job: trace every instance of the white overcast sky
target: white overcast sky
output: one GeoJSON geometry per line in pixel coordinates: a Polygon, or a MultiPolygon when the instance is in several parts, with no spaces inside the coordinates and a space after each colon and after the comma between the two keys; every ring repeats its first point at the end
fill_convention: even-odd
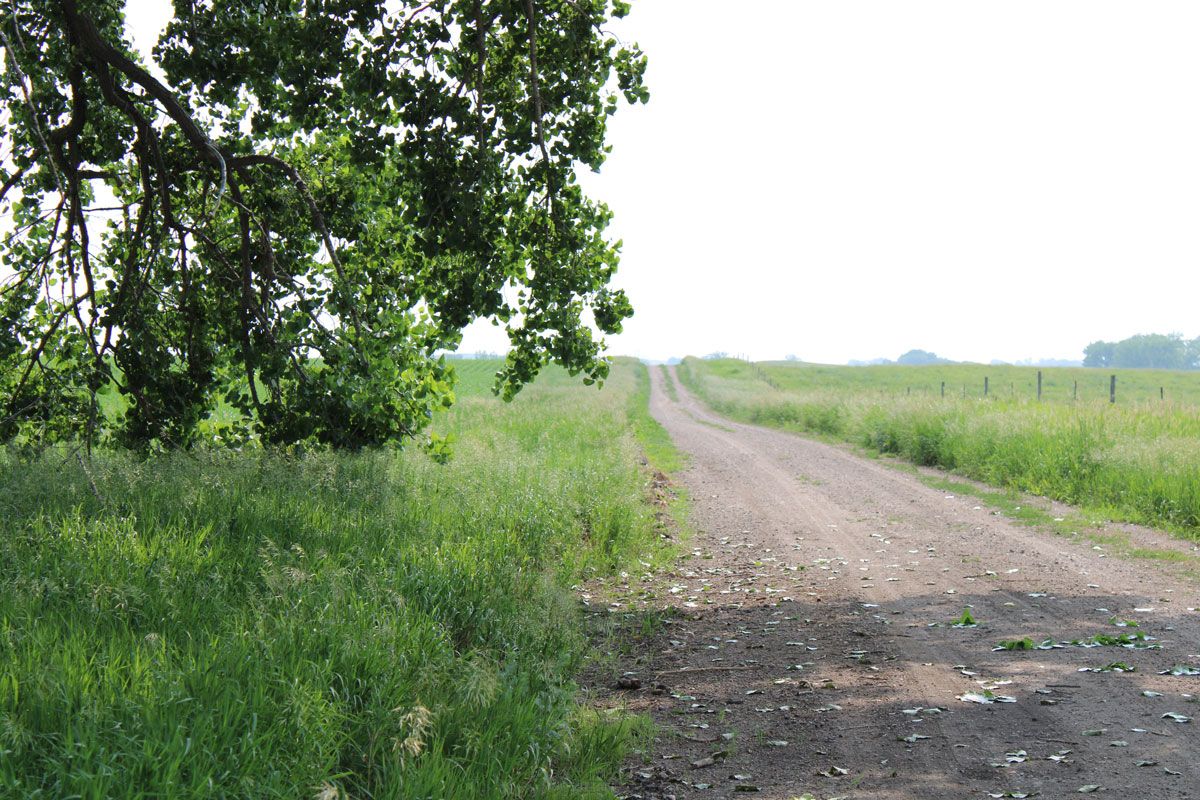
{"type": "MultiPolygon", "coordinates": [[[[1079,358],[1085,343],[1145,332],[1200,334],[1200,2],[1088,0],[875,0],[634,0],[632,15],[616,29],[624,40],[639,42],[649,57],[650,105],[620,111],[611,124],[612,155],[599,176],[587,176],[589,191],[616,211],[611,233],[625,242],[617,283],[630,293],[637,314],[610,343],[612,352],[654,358],[726,351],[765,360],[795,354],[806,360],[837,363],[927,349],[956,360],[1079,358]]],[[[503,336],[488,325],[470,329],[462,350],[503,350],[503,336]]]]}

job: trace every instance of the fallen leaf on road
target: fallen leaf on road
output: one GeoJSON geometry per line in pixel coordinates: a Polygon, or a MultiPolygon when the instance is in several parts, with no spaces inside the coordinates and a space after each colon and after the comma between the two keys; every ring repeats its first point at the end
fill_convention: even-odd
{"type": "Polygon", "coordinates": [[[1108,664],[1100,667],[1081,667],[1076,671],[1081,672],[1098,673],[1111,672],[1123,673],[1128,672],[1135,672],[1136,668],[1123,662],[1112,662],[1108,664]]]}
{"type": "Polygon", "coordinates": [[[1200,668],[1184,665],[1176,665],[1168,670],[1160,671],[1158,674],[1178,676],[1195,676],[1200,675],[1200,668]]]}
{"type": "Polygon", "coordinates": [[[1004,703],[1016,703],[1016,698],[1011,696],[995,694],[988,689],[981,693],[975,692],[971,692],[957,697],[961,701],[981,704],[1004,703]]]}

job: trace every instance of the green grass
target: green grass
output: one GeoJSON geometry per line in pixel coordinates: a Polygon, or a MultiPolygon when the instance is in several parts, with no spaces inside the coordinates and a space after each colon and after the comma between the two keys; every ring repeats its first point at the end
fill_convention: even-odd
{"type": "Polygon", "coordinates": [[[678,394],[676,385],[669,368],[665,365],[659,366],[665,390],[670,400],[678,402],[678,394]]]}
{"type": "Polygon", "coordinates": [[[684,465],[682,454],[676,448],[665,429],[651,417],[648,407],[650,392],[648,369],[644,365],[631,365],[630,368],[635,370],[637,381],[636,390],[630,397],[629,415],[634,424],[634,430],[651,465],[656,469],[669,473],[679,471],[684,465]]]}
{"type": "MultiPolygon", "coordinates": [[[[636,389],[630,396],[628,412],[634,434],[651,469],[657,472],[674,473],[683,469],[686,465],[685,457],[676,447],[665,429],[649,413],[650,386],[648,368],[640,363],[622,360],[623,365],[632,370],[636,379],[636,389]]],[[[667,511],[673,521],[675,531],[679,536],[676,541],[686,540],[691,534],[689,523],[690,498],[683,486],[674,483],[666,496],[667,511]]],[[[678,554],[678,550],[664,549],[655,564],[662,565],[678,554]]]]}
{"type": "Polygon", "coordinates": [[[646,720],[581,708],[573,679],[588,650],[577,603],[568,586],[583,577],[620,569],[660,550],[638,455],[649,428],[638,413],[646,378],[641,365],[620,364],[602,393],[552,370],[507,405],[485,393],[498,363],[463,362],[459,405],[435,425],[458,438],[453,462],[442,467],[416,452],[318,453],[292,458],[260,452],[204,451],[142,459],[100,452],[90,467],[100,498],[78,462],[52,450],[33,464],[0,458],[0,730],[0,794],[6,797],[155,798],[213,797],[540,798],[612,797],[604,785],[629,750],[649,737],[646,720]]]}
{"type": "Polygon", "coordinates": [[[1044,370],[1044,400],[1037,402],[1029,387],[1036,382],[1036,369],[954,365],[930,367],[836,367],[801,365],[754,365],[743,362],[687,360],[678,370],[681,381],[715,409],[733,418],[855,443],[878,453],[892,454],[923,466],[935,466],[1006,489],[1054,498],[1112,518],[1160,526],[1195,537],[1200,528],[1200,373],[1132,370],[1118,371],[1118,404],[1107,402],[1107,373],[1090,370],[1044,370]],[[992,395],[982,398],[982,375],[991,376],[992,395]],[[1084,388],[1104,377],[1104,394],[1084,388]],[[1081,399],[1073,402],[1069,391],[1078,379],[1081,399]],[[1168,403],[1157,400],[1159,385],[1167,387],[1168,403]],[[964,397],[958,386],[978,386],[964,397]],[[947,382],[946,398],[939,392],[943,379],[947,382]],[[1016,383],[1015,393],[1004,390],[1016,383]]]}

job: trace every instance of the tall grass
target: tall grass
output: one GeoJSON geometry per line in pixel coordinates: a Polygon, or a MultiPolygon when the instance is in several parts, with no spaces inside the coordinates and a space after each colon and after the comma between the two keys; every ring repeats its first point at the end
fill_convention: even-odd
{"type": "Polygon", "coordinates": [[[418,453],[312,454],[295,459],[256,451],[169,455],[141,461],[116,453],[99,453],[89,470],[55,452],[33,464],[0,460],[0,717],[0,794],[6,797],[155,798],[197,797],[534,798],[611,797],[603,783],[645,725],[579,709],[572,677],[586,649],[569,584],[585,573],[614,570],[656,546],[630,416],[641,367],[622,364],[603,393],[583,388],[559,373],[548,374],[508,406],[479,391],[484,381],[465,378],[460,404],[438,427],[459,437],[453,462],[440,467],[418,453]]]}
{"type": "MultiPolygon", "coordinates": [[[[948,392],[944,399],[938,394],[897,393],[896,370],[903,376],[905,367],[875,373],[880,379],[873,384],[871,368],[851,368],[753,365],[740,362],[687,360],[678,371],[683,382],[719,412],[747,421],[828,436],[998,485],[1095,508],[1122,519],[1165,527],[1200,536],[1200,412],[1189,403],[1152,400],[1109,404],[1106,399],[1076,402],[1005,397],[1003,393],[985,398],[948,392]]],[[[1200,376],[1172,374],[1178,392],[1200,392],[1200,376]]],[[[963,379],[983,367],[939,367],[940,374],[963,379]]],[[[1117,380],[1129,384],[1135,381],[1122,373],[1117,380]]]]}

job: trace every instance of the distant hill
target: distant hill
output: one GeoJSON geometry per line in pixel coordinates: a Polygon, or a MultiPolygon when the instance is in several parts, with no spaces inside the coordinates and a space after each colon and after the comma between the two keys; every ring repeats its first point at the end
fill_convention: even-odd
{"type": "Polygon", "coordinates": [[[1000,366],[1020,366],[1043,367],[1062,367],[1062,368],[1083,366],[1082,360],[1056,359],[1044,359],[1024,359],[1011,362],[1000,360],[992,360],[989,365],[1000,366]]]}
{"type": "MultiPolygon", "coordinates": [[[[941,365],[964,364],[974,362],[959,362],[939,357],[935,353],[918,349],[914,349],[903,354],[895,360],[880,358],[867,361],[853,360],[847,362],[848,366],[901,365],[941,365]]],[[[1025,359],[1012,362],[994,359],[989,362],[993,366],[1067,367],[1087,366],[1087,363],[1078,360],[1045,358],[1041,359],[1025,359]]]]}
{"type": "Polygon", "coordinates": [[[1083,364],[1082,360],[1052,359],[1041,359],[1036,361],[1028,360],[1015,362],[1019,365],[1024,365],[1042,367],[1081,367],[1083,364]]]}

